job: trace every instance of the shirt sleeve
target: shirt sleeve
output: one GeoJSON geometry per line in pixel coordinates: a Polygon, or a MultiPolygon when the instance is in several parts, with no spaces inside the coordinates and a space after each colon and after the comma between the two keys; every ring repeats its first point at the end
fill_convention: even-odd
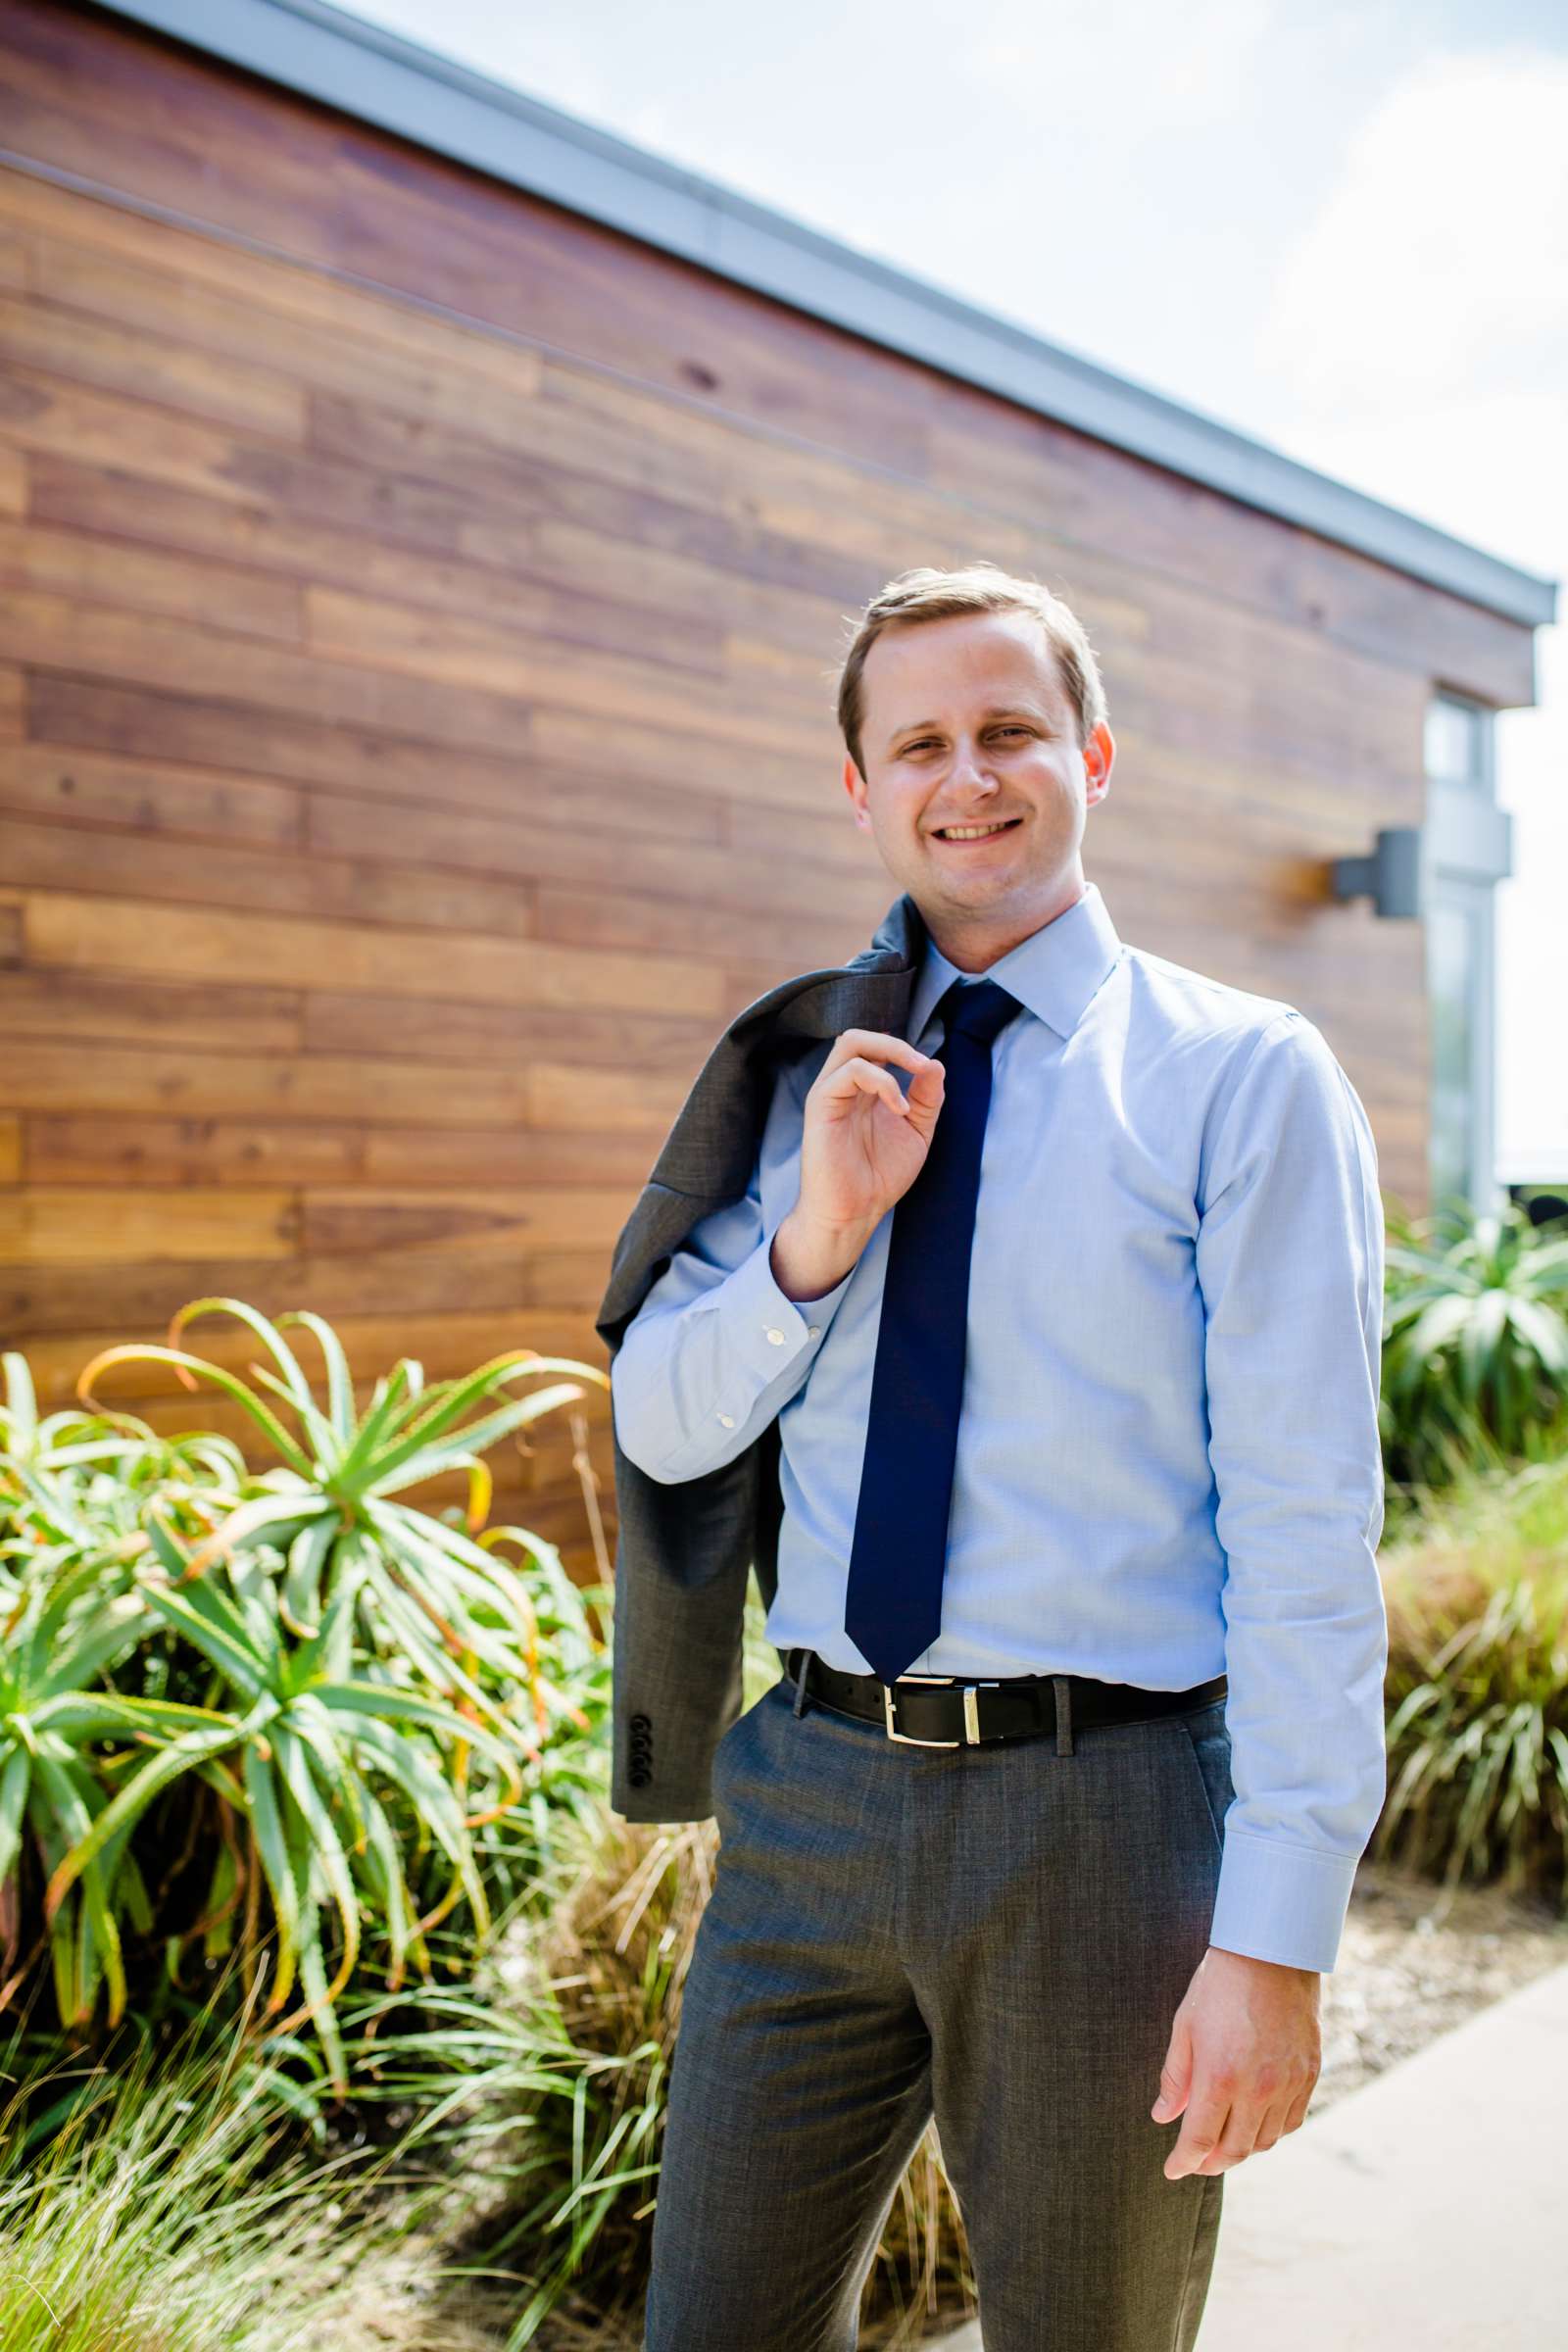
{"type": "MultiPolygon", "coordinates": [[[[802,1108],[787,1073],[779,1079],[747,1195],[703,1216],[648,1293],[627,1328],[611,1367],[612,1408],[616,1437],[625,1454],[658,1483],[672,1484],[700,1477],[742,1454],[804,1385],[855,1269],[823,1296],[797,1303],[784,1295],[770,1268],[771,1246],[784,1212],[764,1214],[762,1173],[798,1161],[802,1108]]],[[[796,1199],[793,1181],[768,1186],[775,1199],[796,1199]]]]}
{"type": "Polygon", "coordinates": [[[1234,1800],[1227,1811],[1210,1943],[1242,1954],[1318,1971],[1333,1971],[1356,1866],[1385,1800],[1387,1616],[1376,1553],[1384,1523],[1384,1479],[1379,1422],[1384,1279],[1384,1224],[1374,1141],[1363,1105],[1320,1032],[1300,1013],[1288,1009],[1263,1030],[1220,1114],[1209,1145],[1196,1250],[1205,1320],[1205,1371],[1218,1535],[1227,1559],[1222,1592],[1234,1800]]]}

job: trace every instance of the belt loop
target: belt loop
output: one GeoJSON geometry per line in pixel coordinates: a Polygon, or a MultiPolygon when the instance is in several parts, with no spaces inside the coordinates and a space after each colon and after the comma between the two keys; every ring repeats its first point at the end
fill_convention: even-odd
{"type": "Polygon", "coordinates": [[[1060,1675],[1052,1677],[1055,1695],[1056,1729],[1056,1752],[1060,1755],[1074,1754],[1069,1685],[1066,1677],[1060,1675]]]}
{"type": "Polygon", "coordinates": [[[815,1653],[808,1648],[799,1652],[802,1661],[797,1678],[792,1712],[797,1719],[802,1716],[808,1702],[808,1685],[810,1663],[815,1653]]]}

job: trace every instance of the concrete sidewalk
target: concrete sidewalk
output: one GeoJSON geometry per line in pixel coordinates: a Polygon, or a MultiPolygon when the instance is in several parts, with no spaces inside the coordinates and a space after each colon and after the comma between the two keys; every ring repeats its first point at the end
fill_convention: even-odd
{"type": "MultiPolygon", "coordinates": [[[[1227,2174],[1220,2238],[1198,2352],[1538,2352],[1568,2342],[1568,2231],[1564,2228],[1564,2148],[1568,2138],[1568,1965],[1485,2009],[1227,2174]]],[[[972,2324],[942,2339],[944,2352],[982,2352],[980,2328],[972,2324]]]]}

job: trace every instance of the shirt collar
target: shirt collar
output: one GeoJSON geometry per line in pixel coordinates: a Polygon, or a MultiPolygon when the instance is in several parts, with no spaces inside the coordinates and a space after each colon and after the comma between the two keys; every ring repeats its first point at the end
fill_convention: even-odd
{"type": "Polygon", "coordinates": [[[990,977],[1064,1039],[1071,1035],[1093,998],[1121,956],[1123,947],[1098,885],[1090,880],[1078,901],[1001,956],[982,974],[962,974],[928,936],[924,958],[911,995],[906,1039],[912,1043],[920,1034],[953,980],[990,977]]]}

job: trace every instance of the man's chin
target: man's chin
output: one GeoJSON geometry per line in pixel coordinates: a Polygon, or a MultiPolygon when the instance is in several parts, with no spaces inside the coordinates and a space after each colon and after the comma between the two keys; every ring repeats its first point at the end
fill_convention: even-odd
{"type": "Polygon", "coordinates": [[[984,864],[978,860],[967,870],[957,859],[944,859],[940,855],[925,863],[922,876],[923,887],[950,904],[978,905],[1001,904],[1027,894],[1034,879],[1023,868],[997,860],[984,864]]]}

